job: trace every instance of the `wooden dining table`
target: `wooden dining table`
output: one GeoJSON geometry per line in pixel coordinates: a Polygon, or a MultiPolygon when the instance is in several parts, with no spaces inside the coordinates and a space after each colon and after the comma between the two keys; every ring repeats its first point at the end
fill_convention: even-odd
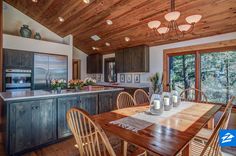
{"type": "Polygon", "coordinates": [[[193,102],[190,107],[170,116],[156,122],[145,128],[135,132],[112,123],[111,122],[134,115],[139,112],[149,110],[149,104],[135,105],[137,106],[116,110],[114,111],[96,115],[94,117],[95,120],[104,130],[117,136],[121,139],[138,146],[142,148],[155,155],[171,156],[176,155],[181,151],[183,155],[190,155],[191,149],[189,144],[196,135],[207,123],[210,119],[214,117],[215,113],[219,111],[221,107],[220,105],[193,102]]]}

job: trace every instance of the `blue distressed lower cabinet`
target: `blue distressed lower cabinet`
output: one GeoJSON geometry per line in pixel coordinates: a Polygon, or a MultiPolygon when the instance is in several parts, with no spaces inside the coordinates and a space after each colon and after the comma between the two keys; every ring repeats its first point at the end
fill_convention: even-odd
{"type": "Polygon", "coordinates": [[[80,103],[79,104],[79,108],[83,109],[91,115],[99,114],[98,113],[98,94],[83,94],[85,95],[80,95],[79,98],[80,103]]]}
{"type": "Polygon", "coordinates": [[[57,142],[66,137],[71,136],[71,132],[68,127],[66,118],[66,114],[69,109],[73,107],[77,107],[83,109],[92,115],[105,112],[111,111],[115,109],[116,103],[115,105],[117,94],[118,96],[119,91],[115,91],[111,92],[98,93],[84,94],[75,95],[67,96],[61,96],[59,95],[52,98],[47,97],[43,98],[20,100],[16,100],[7,102],[3,102],[4,104],[6,124],[6,149],[9,155],[19,155],[25,152],[42,147],[49,144],[57,142]]]}
{"type": "Polygon", "coordinates": [[[58,98],[58,107],[57,120],[58,118],[57,122],[58,128],[57,126],[58,134],[58,138],[61,138],[66,137],[71,135],[71,131],[69,130],[66,118],[66,114],[69,109],[76,106],[79,106],[79,102],[77,96],[70,96],[68,97],[64,97],[58,98]]]}
{"type": "Polygon", "coordinates": [[[44,100],[17,102],[10,103],[10,109],[9,116],[10,114],[9,123],[9,153],[12,154],[43,144],[51,142],[56,140],[56,99],[46,99],[44,100]]]}

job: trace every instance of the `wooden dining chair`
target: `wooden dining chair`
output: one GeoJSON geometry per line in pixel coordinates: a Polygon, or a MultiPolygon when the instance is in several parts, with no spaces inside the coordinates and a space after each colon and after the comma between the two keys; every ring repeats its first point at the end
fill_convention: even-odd
{"type": "Polygon", "coordinates": [[[136,104],[140,104],[149,103],[150,102],[148,94],[142,89],[137,89],[134,93],[134,97],[136,104]]]}
{"type": "MultiPolygon", "coordinates": [[[[201,90],[194,88],[190,88],[186,89],[180,93],[181,100],[188,101],[194,101],[208,103],[208,99],[204,92],[201,91],[201,90]]],[[[207,125],[208,127],[208,129],[214,129],[214,118],[210,119],[210,120],[207,125]]]]}
{"type": "Polygon", "coordinates": [[[221,149],[219,145],[219,139],[220,141],[219,135],[219,131],[222,129],[226,129],[227,125],[229,121],[230,116],[232,108],[232,102],[234,98],[230,98],[232,99],[230,100],[217,125],[207,143],[205,145],[196,141],[192,141],[191,146],[191,154],[195,156],[221,156],[221,149]]]}
{"type": "Polygon", "coordinates": [[[71,108],[67,113],[67,119],[68,125],[72,132],[74,136],[81,156],[97,156],[95,155],[103,156],[105,155],[116,156],[116,155],[107,137],[103,131],[98,124],[95,123],[89,115],[88,113],[81,109],[75,108],[71,108]]]}
{"type": "Polygon", "coordinates": [[[117,98],[117,104],[116,102],[117,106],[117,109],[120,109],[134,106],[135,104],[136,106],[136,103],[132,96],[128,93],[126,92],[123,92],[119,93],[119,94],[117,98]]]}
{"type": "MultiPolygon", "coordinates": [[[[200,142],[205,143],[211,138],[209,137],[213,134],[213,130],[205,128],[202,128],[197,134],[195,138],[196,141],[202,141],[200,142]]],[[[225,108],[223,113],[225,113],[228,109],[229,108],[230,108],[235,97],[232,97],[228,102],[225,108]]],[[[230,118],[228,118],[225,124],[224,129],[226,129],[228,127],[229,119],[230,118]]]]}
{"type": "Polygon", "coordinates": [[[180,93],[180,96],[182,100],[191,101],[206,102],[207,104],[208,100],[208,99],[204,92],[201,91],[201,90],[194,88],[190,88],[186,89],[180,93]]]}
{"type": "MultiPolygon", "coordinates": [[[[106,135],[100,126],[94,121],[93,120],[88,113],[81,109],[77,108],[71,108],[67,113],[67,121],[68,125],[71,130],[73,135],[74,135],[77,145],[76,145],[79,150],[80,156],[116,156],[116,153],[114,151],[106,135]]],[[[139,149],[134,151],[134,153],[130,153],[134,156],[147,156],[147,155],[146,151],[139,149]]],[[[124,148],[122,152],[126,155],[127,155],[127,145],[126,147],[127,142],[124,143],[124,148]]],[[[122,155],[121,153],[117,154],[118,155],[122,155]]]]}

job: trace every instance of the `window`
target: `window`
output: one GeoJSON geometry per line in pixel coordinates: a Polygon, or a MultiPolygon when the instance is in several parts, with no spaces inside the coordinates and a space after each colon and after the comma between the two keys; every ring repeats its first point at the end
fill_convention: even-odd
{"type": "Polygon", "coordinates": [[[189,55],[171,56],[170,59],[170,85],[172,90],[173,88],[180,92],[184,89],[190,87],[195,88],[195,57],[194,53],[189,55]]]}
{"type": "Polygon", "coordinates": [[[208,98],[208,102],[219,103],[226,104],[228,100],[229,100],[231,96],[236,96],[236,50],[226,50],[216,51],[213,50],[209,51],[199,51],[188,53],[183,53],[167,54],[168,64],[169,68],[167,82],[169,83],[170,91],[174,88],[180,92],[185,89],[190,88],[188,87],[195,88],[202,90],[208,98]],[[195,75],[199,75],[198,77],[195,75]]]}

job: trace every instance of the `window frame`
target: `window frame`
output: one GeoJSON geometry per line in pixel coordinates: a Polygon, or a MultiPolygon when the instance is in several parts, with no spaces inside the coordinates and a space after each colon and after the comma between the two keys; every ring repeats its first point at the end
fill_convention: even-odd
{"type": "MultiPolygon", "coordinates": [[[[163,56],[163,78],[164,76],[163,83],[163,90],[167,92],[171,91],[170,90],[169,83],[170,77],[169,79],[170,73],[169,69],[170,67],[170,61],[169,63],[170,57],[175,56],[191,54],[194,54],[195,56],[195,88],[201,90],[201,54],[210,53],[220,52],[224,52],[228,50],[231,50],[236,51],[236,46],[231,46],[229,47],[213,48],[201,50],[191,50],[182,52],[177,50],[178,51],[164,51],[163,56]]],[[[201,102],[199,101],[197,101],[198,96],[196,92],[196,97],[195,97],[197,102],[201,102]]],[[[212,103],[215,104],[224,105],[226,104],[220,103],[212,103]]],[[[236,109],[236,106],[234,106],[235,107],[236,109]]]]}

